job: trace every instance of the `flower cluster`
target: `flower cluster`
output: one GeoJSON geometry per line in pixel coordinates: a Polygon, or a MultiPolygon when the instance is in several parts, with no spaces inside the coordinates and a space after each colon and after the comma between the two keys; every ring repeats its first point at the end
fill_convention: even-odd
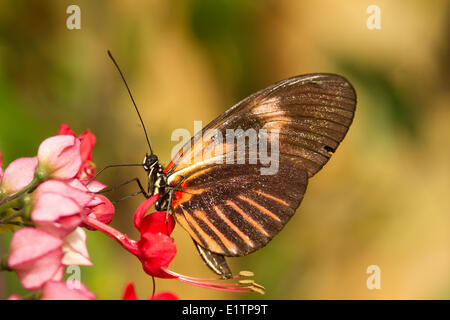
{"type": "Polygon", "coordinates": [[[3,268],[15,271],[23,287],[29,290],[40,290],[43,299],[60,298],[96,298],[82,283],[69,289],[63,281],[65,266],[72,265],[92,266],[86,246],[86,231],[81,227],[87,216],[109,224],[114,214],[114,207],[108,199],[95,193],[107,187],[96,180],[89,184],[85,183],[94,177],[95,167],[92,162],[92,149],[95,144],[95,136],[88,130],[77,138],[67,125],[62,125],[58,135],[46,139],[39,146],[37,156],[29,158],[20,158],[11,162],[5,170],[0,169],[0,229],[15,231],[11,240],[9,256],[2,264],[3,268]]]}
{"type": "MultiPolygon", "coordinates": [[[[86,244],[86,229],[100,231],[116,240],[124,248],[139,259],[145,273],[153,277],[178,280],[199,287],[232,292],[255,292],[264,293],[264,288],[252,280],[242,278],[254,276],[250,271],[242,271],[231,279],[231,283],[219,278],[199,278],[183,275],[168,269],[177,252],[176,244],[170,236],[175,226],[174,218],[165,212],[147,213],[156,202],[159,195],[151,196],[138,207],[133,216],[134,225],[140,234],[140,240],[134,240],[109,225],[114,216],[114,206],[105,196],[97,194],[107,187],[95,179],[95,165],[92,161],[92,150],[96,141],[95,136],[88,130],[77,137],[69,126],[62,124],[58,134],[41,142],[36,157],[14,159],[4,171],[0,152],[0,232],[13,231],[9,254],[0,264],[0,271],[14,271],[24,288],[33,291],[32,298],[51,299],[95,299],[95,294],[79,281],[63,281],[66,266],[92,266],[86,244]]],[[[168,300],[179,299],[176,295],[167,292],[151,295],[150,300],[168,300]]],[[[137,300],[133,284],[129,282],[123,295],[124,300],[137,300]]],[[[22,299],[17,295],[12,295],[9,299],[22,299]]]]}

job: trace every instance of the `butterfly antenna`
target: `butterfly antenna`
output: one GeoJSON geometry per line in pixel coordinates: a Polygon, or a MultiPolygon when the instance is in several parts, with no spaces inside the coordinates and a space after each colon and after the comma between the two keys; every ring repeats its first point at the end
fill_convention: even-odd
{"type": "Polygon", "coordinates": [[[139,118],[144,131],[145,135],[150,151],[151,155],[153,154],[151,143],[147,133],[147,131],[143,121],[140,113],[133,97],[130,89],[121,70],[116,61],[109,50],[107,51],[108,55],[116,67],[126,87],[130,97],[132,101],[139,118]]]}

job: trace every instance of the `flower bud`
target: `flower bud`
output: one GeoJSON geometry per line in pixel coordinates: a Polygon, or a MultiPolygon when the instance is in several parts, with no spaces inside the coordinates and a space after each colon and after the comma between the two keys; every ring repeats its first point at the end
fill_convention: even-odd
{"type": "Polygon", "coordinates": [[[33,179],[37,167],[38,161],[36,156],[31,158],[21,158],[17,159],[10,163],[4,172],[2,179],[0,176],[0,193],[4,194],[8,194],[16,192],[21,190],[30,184],[33,179]]]}
{"type": "Polygon", "coordinates": [[[24,288],[30,290],[40,289],[44,283],[52,279],[62,280],[63,274],[61,273],[62,265],[61,260],[63,256],[61,248],[63,244],[62,240],[44,231],[33,228],[27,227],[16,231],[12,238],[10,246],[10,254],[8,260],[8,264],[10,268],[16,271],[19,280],[24,288]]]}
{"type": "Polygon", "coordinates": [[[38,167],[36,175],[39,179],[44,180],[49,178],[60,179],[64,180],[73,178],[79,172],[82,162],[80,152],[80,140],[77,138],[70,135],[59,135],[48,138],[41,143],[38,152],[38,167]]]}

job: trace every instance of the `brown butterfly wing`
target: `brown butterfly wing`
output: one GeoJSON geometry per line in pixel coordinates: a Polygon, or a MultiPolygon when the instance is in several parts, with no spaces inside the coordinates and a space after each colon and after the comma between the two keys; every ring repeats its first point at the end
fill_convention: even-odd
{"type": "Polygon", "coordinates": [[[178,197],[173,203],[173,211],[177,220],[191,235],[197,243],[213,252],[228,256],[241,256],[252,252],[262,247],[274,236],[280,231],[294,213],[300,202],[305,191],[307,182],[307,173],[288,159],[283,159],[276,175],[261,175],[258,165],[227,165],[218,166],[206,173],[187,180],[186,192],[194,193],[178,197]],[[216,182],[210,184],[211,179],[216,182]]]}
{"type": "MultiPolygon", "coordinates": [[[[258,92],[238,103],[213,121],[192,139],[174,158],[165,170],[172,187],[182,184],[182,192],[176,192],[172,206],[172,210],[177,220],[188,232],[197,244],[217,255],[238,256],[250,253],[262,247],[279,232],[295,212],[301,201],[306,188],[308,178],[314,175],[328,160],[344,137],[352,121],[356,104],[356,97],[354,89],[346,79],[340,76],[331,74],[311,74],[291,78],[280,82],[258,92]],[[213,129],[222,133],[225,138],[226,129],[255,129],[279,130],[279,169],[274,175],[261,175],[261,168],[265,167],[258,160],[257,164],[228,164],[224,161],[230,151],[237,149],[236,139],[231,143],[217,144],[213,129]]],[[[235,156],[234,160],[249,160],[247,153],[244,159],[235,156]]]]}

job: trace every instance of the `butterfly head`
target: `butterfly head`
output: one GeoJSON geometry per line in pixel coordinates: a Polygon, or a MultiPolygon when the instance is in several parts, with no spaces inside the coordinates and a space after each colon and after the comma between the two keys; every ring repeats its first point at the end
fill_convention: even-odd
{"type": "Polygon", "coordinates": [[[155,167],[159,165],[158,157],[154,154],[146,154],[143,161],[143,166],[146,171],[149,172],[155,167]]]}

